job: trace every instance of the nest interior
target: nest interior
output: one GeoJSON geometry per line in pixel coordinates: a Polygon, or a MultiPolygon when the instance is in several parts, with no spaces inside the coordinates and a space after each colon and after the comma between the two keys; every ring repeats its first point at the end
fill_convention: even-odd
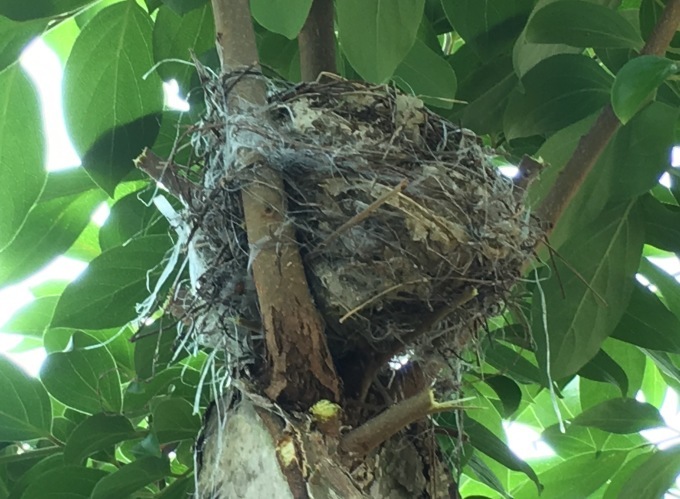
{"type": "Polygon", "coordinates": [[[247,242],[239,192],[244,183],[257,181],[257,171],[238,160],[240,151],[254,148],[268,160],[270,167],[279,169],[284,180],[288,204],[287,218],[296,228],[297,240],[288,242],[299,246],[312,292],[326,323],[329,346],[336,359],[366,347],[375,352],[392,352],[396,343],[415,358],[432,355],[433,348],[461,353],[475,339],[475,332],[488,318],[499,313],[542,232],[524,203],[524,190],[499,172],[490,160],[493,155],[471,131],[459,127],[427,109],[419,98],[402,93],[390,85],[374,85],[328,77],[316,82],[291,85],[265,79],[262,75],[247,75],[264,82],[268,90],[268,104],[257,107],[243,104],[239,113],[226,113],[229,89],[244,73],[205,77],[207,111],[191,139],[202,166],[200,182],[204,194],[193,201],[184,215],[188,226],[199,226],[191,246],[201,253],[202,268],[196,270],[191,298],[212,310],[196,327],[204,338],[223,333],[227,322],[233,335],[225,348],[244,360],[258,356],[258,337],[241,326],[259,321],[249,264],[265,241],[247,242]],[[421,332],[423,323],[466,293],[474,297],[421,332]]]}

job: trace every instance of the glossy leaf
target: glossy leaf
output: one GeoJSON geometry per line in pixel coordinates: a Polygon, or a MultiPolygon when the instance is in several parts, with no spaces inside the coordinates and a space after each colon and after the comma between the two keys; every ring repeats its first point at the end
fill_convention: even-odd
{"type": "Polygon", "coordinates": [[[668,77],[680,71],[680,66],[675,62],[665,58],[654,56],[644,55],[635,58],[626,63],[617,74],[612,88],[611,99],[613,110],[622,123],[627,123],[645,103],[647,103],[654,92],[668,77]]]}
{"type": "Polygon", "coordinates": [[[294,39],[297,36],[305,22],[312,4],[312,0],[251,0],[250,3],[252,15],[257,22],[269,31],[283,35],[290,39],[294,39]]]}
{"type": "Polygon", "coordinates": [[[354,69],[366,80],[377,83],[382,83],[391,77],[397,67],[406,56],[414,43],[426,0],[392,0],[388,2],[379,0],[344,0],[336,4],[336,18],[339,40],[343,52],[354,69]]]}
{"type": "Polygon", "coordinates": [[[621,395],[625,396],[628,392],[628,379],[625,371],[608,355],[604,351],[600,350],[597,355],[579,370],[578,374],[581,376],[591,380],[605,382],[613,384],[620,389],[621,395]]]}
{"type": "Polygon", "coordinates": [[[92,492],[91,499],[118,499],[125,497],[147,485],[170,475],[170,467],[167,459],[148,456],[136,460],[122,467],[113,473],[105,477],[99,481],[92,492]]]}
{"type": "Polygon", "coordinates": [[[422,98],[426,103],[443,108],[451,108],[456,92],[457,83],[455,74],[452,68],[444,59],[440,53],[436,53],[420,40],[416,40],[413,46],[396,70],[393,77],[396,84],[406,92],[422,98]]]}
{"type": "Polygon", "coordinates": [[[522,397],[521,391],[518,385],[511,379],[505,376],[492,375],[483,379],[494,391],[498,396],[503,406],[502,416],[508,418],[516,412],[520,405],[522,397]]]}
{"type": "Polygon", "coordinates": [[[0,356],[0,405],[0,442],[30,440],[48,436],[51,428],[51,404],[47,393],[41,383],[37,380],[28,376],[25,372],[3,356],[0,356]]]}
{"type": "Polygon", "coordinates": [[[671,312],[678,318],[680,318],[680,283],[676,278],[667,272],[661,269],[647,259],[643,258],[640,265],[640,271],[650,282],[656,286],[663,296],[663,300],[671,312]]]}
{"type": "Polygon", "coordinates": [[[71,464],[80,464],[90,455],[122,441],[135,438],[139,436],[132,426],[131,422],[125,417],[120,415],[99,413],[89,417],[75,428],[67,441],[64,450],[64,462],[71,464]]]}
{"type": "Polygon", "coordinates": [[[500,493],[503,498],[510,498],[502,483],[498,477],[486,464],[477,453],[473,453],[467,464],[477,477],[480,482],[488,486],[494,490],[500,493]]]}
{"type": "Polygon", "coordinates": [[[50,324],[55,307],[58,300],[58,296],[47,296],[37,299],[24,306],[16,312],[7,323],[2,326],[2,331],[6,333],[18,334],[42,339],[43,333],[50,324]]]}
{"type": "Polygon", "coordinates": [[[149,296],[146,282],[154,282],[154,276],[158,274],[158,269],[150,275],[146,275],[156,267],[169,247],[168,236],[154,235],[131,240],[126,246],[120,246],[104,252],[92,262],[83,274],[66,288],[57,305],[51,327],[68,327],[88,329],[98,329],[122,326],[136,316],[135,306],[149,296]]]}
{"type": "Polygon", "coordinates": [[[195,73],[194,67],[172,61],[169,59],[177,59],[190,62],[192,52],[198,56],[215,47],[214,23],[211,5],[209,1],[206,4],[181,16],[167,6],[159,7],[153,29],[153,52],[154,60],[158,63],[157,72],[165,82],[176,78],[184,96],[190,89],[191,74],[195,73]]]}
{"type": "Polygon", "coordinates": [[[21,499],[88,499],[95,486],[107,473],[102,470],[72,465],[68,465],[54,468],[40,475],[29,485],[21,496],[21,499]]]}
{"type": "Polygon", "coordinates": [[[2,71],[10,65],[17,61],[21,53],[31,40],[42,33],[47,25],[47,21],[43,19],[38,19],[27,21],[15,21],[1,15],[0,12],[0,33],[4,34],[0,40],[0,71],[2,71]]]}
{"type": "Polygon", "coordinates": [[[163,97],[160,79],[155,72],[143,78],[154,64],[151,50],[152,24],[147,14],[134,2],[120,2],[105,8],[86,24],[74,45],[66,65],[64,77],[64,101],[66,122],[76,149],[83,158],[83,165],[98,184],[111,194],[119,181],[133,169],[132,161],[141,151],[143,147],[152,145],[159,126],[153,115],[162,111],[163,97]]]}
{"type": "Polygon", "coordinates": [[[573,419],[572,424],[597,428],[607,432],[624,434],[629,433],[635,433],[639,431],[666,425],[658,410],[652,405],[627,398],[619,398],[606,401],[586,410],[573,419]]]}
{"type": "Polygon", "coordinates": [[[546,350],[549,348],[551,374],[553,379],[559,379],[575,373],[596,355],[602,343],[612,332],[616,324],[624,314],[633,289],[633,276],[637,268],[642,249],[642,232],[641,221],[634,202],[628,202],[610,208],[580,234],[568,241],[560,250],[561,259],[556,260],[557,271],[561,277],[561,283],[554,277],[540,284],[533,296],[532,321],[534,338],[537,345],[537,356],[540,365],[547,366],[546,350]],[[546,330],[550,336],[546,341],[546,330]]]}
{"type": "Polygon", "coordinates": [[[633,497],[641,499],[654,499],[659,497],[663,497],[664,493],[671,487],[680,471],[680,447],[675,447],[662,451],[658,451],[645,460],[633,471],[628,479],[621,488],[621,492],[617,497],[623,499],[627,497],[633,497]]]}
{"type": "Polygon", "coordinates": [[[201,7],[209,1],[207,0],[159,0],[165,5],[166,5],[172,9],[179,15],[185,15],[192,11],[201,7]]]}
{"type": "Polygon", "coordinates": [[[569,458],[574,456],[588,453],[592,453],[598,450],[588,428],[578,426],[570,425],[566,427],[566,431],[563,433],[558,423],[545,429],[541,434],[541,439],[547,443],[561,458],[569,458]]]}
{"type": "Polygon", "coordinates": [[[149,207],[155,194],[153,190],[145,192],[136,191],[124,196],[115,203],[111,208],[109,216],[99,232],[99,243],[104,251],[126,244],[132,238],[168,233],[168,221],[158,211],[149,207]]]}
{"type": "Polygon", "coordinates": [[[64,253],[74,243],[90,221],[92,213],[105,197],[104,193],[89,180],[81,168],[50,173],[44,190],[38,202],[29,214],[24,225],[19,231],[13,241],[0,252],[0,284],[12,284],[28,277],[42,268],[56,257],[64,253]]]}
{"type": "Polygon", "coordinates": [[[646,355],[637,348],[630,348],[629,344],[620,341],[610,337],[603,343],[602,350],[612,358],[621,368],[625,372],[628,383],[628,391],[622,395],[634,398],[642,386],[646,363],[646,355]]]}
{"type": "Polygon", "coordinates": [[[654,452],[645,452],[634,457],[628,460],[614,476],[613,474],[611,481],[608,485],[602,498],[605,499],[623,499],[626,497],[621,495],[623,489],[622,489],[628,479],[632,473],[652,456],[654,452]]]}
{"type": "Polygon", "coordinates": [[[471,418],[466,417],[464,427],[465,431],[469,438],[471,444],[478,450],[512,470],[521,472],[528,476],[535,485],[532,489],[534,494],[536,493],[535,488],[542,489],[540,482],[532,467],[523,460],[517,457],[500,438],[487,428],[471,418]]]}
{"type": "MultiPolygon", "coordinates": [[[[0,219],[0,250],[4,249],[14,238],[24,223],[30,210],[41,194],[47,174],[44,168],[44,139],[41,133],[42,125],[36,92],[18,64],[0,72],[0,143],[0,208],[2,212],[0,219]]],[[[0,265],[0,270],[4,270],[4,265],[0,265]]]]}
{"type": "Polygon", "coordinates": [[[503,119],[505,134],[510,139],[553,132],[584,118],[601,108],[609,99],[609,93],[612,79],[593,59],[580,55],[560,54],[544,60],[532,68],[522,79],[523,90],[516,89],[511,96],[503,119]]]}
{"type": "Polygon", "coordinates": [[[201,427],[201,417],[197,414],[193,414],[193,407],[191,403],[184,399],[180,398],[165,398],[155,403],[152,410],[153,420],[153,430],[161,444],[183,440],[191,440],[195,439],[201,427]]]}
{"type": "Polygon", "coordinates": [[[645,196],[642,201],[643,214],[645,222],[646,232],[646,237],[645,242],[660,249],[672,252],[680,252],[680,207],[675,206],[662,203],[651,196],[645,196]]]}
{"type": "Polygon", "coordinates": [[[612,337],[645,348],[673,353],[680,353],[680,338],[678,334],[680,330],[680,320],[664,306],[662,302],[653,293],[637,283],[633,292],[628,308],[613,332],[612,337]]]}
{"type": "Polygon", "coordinates": [[[0,3],[0,15],[19,21],[24,21],[33,19],[53,17],[62,14],[73,12],[93,2],[95,0],[61,0],[57,1],[51,0],[32,0],[30,3],[19,0],[8,0],[0,3]]]}
{"type": "Polygon", "coordinates": [[[540,383],[542,378],[538,367],[533,364],[517,352],[499,342],[495,342],[485,350],[484,360],[497,369],[502,373],[509,375],[513,379],[521,383],[540,383]]]}
{"type": "Polygon", "coordinates": [[[642,47],[643,42],[635,27],[616,11],[604,6],[584,0],[562,0],[550,3],[539,9],[532,17],[527,26],[526,35],[528,41],[534,43],[557,43],[580,47],[633,48],[638,49],[642,47]]]}
{"type": "Polygon", "coordinates": [[[73,336],[71,350],[63,352],[56,352],[48,355],[40,370],[40,378],[51,395],[59,401],[69,407],[88,414],[93,414],[104,411],[117,413],[122,409],[121,380],[113,358],[106,347],[95,341],[92,337],[77,331],[73,336]]]}
{"type": "Polygon", "coordinates": [[[531,0],[442,0],[442,5],[448,19],[457,32],[481,57],[487,59],[503,52],[509,52],[511,46],[522,30],[534,4],[531,0]]]}
{"type": "MultiPolygon", "coordinates": [[[[605,452],[579,455],[551,467],[540,474],[540,479],[545,488],[543,494],[552,499],[572,499],[576,497],[589,497],[612,477],[625,461],[627,452],[621,451],[609,451],[605,452]]],[[[529,481],[522,486],[511,492],[514,499],[533,499],[537,498],[533,485],[529,481]]]]}

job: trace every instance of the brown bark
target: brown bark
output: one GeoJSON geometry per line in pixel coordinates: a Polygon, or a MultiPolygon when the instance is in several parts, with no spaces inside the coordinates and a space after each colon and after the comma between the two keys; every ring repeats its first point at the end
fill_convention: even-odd
{"type": "MultiPolygon", "coordinates": [[[[248,242],[258,248],[252,266],[265,335],[268,365],[266,394],[273,399],[309,406],[322,397],[336,401],[341,397],[339,383],[326,341],[323,322],[313,303],[296,243],[294,227],[286,221],[286,205],[283,181],[279,172],[255,150],[244,153],[238,160],[250,166],[257,175],[242,192],[242,197],[248,242]]],[[[257,66],[258,57],[248,0],[212,0],[218,45],[223,72],[250,66],[257,66]]],[[[266,102],[265,90],[259,79],[244,77],[232,91],[231,106],[236,110],[238,99],[257,105],[266,102]]]]}
{"type": "Polygon", "coordinates": [[[334,22],[334,11],[333,0],[314,0],[307,19],[298,37],[302,81],[314,81],[320,73],[325,72],[337,73],[336,64],[334,22]]]}
{"type": "MultiPolygon", "coordinates": [[[[598,118],[587,134],[583,136],[567,164],[558,177],[555,183],[539,207],[538,214],[544,221],[549,223],[549,232],[554,227],[568,206],[611,139],[621,125],[614,113],[609,103],[602,111],[598,118]]],[[[680,0],[669,0],[658,22],[641,52],[642,55],[663,55],[667,49],[673,36],[680,25],[680,0]]]]}

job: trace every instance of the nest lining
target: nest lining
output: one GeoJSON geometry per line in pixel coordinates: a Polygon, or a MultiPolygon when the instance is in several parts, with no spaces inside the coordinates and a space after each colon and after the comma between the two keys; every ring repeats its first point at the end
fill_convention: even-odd
{"type": "Polygon", "coordinates": [[[188,224],[199,227],[191,244],[202,256],[207,271],[194,278],[194,300],[208,305],[212,312],[194,326],[206,338],[232,330],[229,350],[243,358],[258,354],[257,337],[237,326],[260,320],[248,265],[263,244],[299,244],[314,297],[326,323],[330,349],[337,358],[366,344],[379,353],[416,330],[425,318],[473,287],[477,296],[408,346],[424,356],[433,342],[455,353],[463,351],[487,318],[498,314],[542,231],[523,203],[524,191],[498,172],[478,137],[429,111],[419,99],[385,85],[378,86],[335,78],[292,86],[251,75],[268,85],[268,104],[262,107],[241,105],[242,113],[227,114],[228,89],[245,74],[241,72],[210,78],[205,85],[207,111],[191,141],[203,165],[204,198],[195,201],[185,215],[188,224]],[[295,225],[297,241],[266,240],[247,243],[239,190],[258,176],[253,166],[243,162],[242,152],[254,149],[268,159],[270,166],[279,169],[285,182],[289,222],[295,225]]]}

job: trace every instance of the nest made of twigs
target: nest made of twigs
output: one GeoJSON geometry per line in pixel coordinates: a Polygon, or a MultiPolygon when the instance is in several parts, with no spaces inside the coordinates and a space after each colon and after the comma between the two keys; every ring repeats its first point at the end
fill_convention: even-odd
{"type": "Polygon", "coordinates": [[[329,346],[336,357],[366,344],[379,353],[400,340],[412,340],[424,321],[462,295],[474,291],[474,297],[417,337],[413,350],[436,341],[460,353],[487,318],[498,314],[542,232],[524,204],[524,191],[491,164],[492,154],[471,131],[458,127],[427,109],[421,100],[389,86],[348,81],[335,77],[293,86],[267,80],[261,75],[245,75],[265,82],[269,97],[266,106],[239,105],[239,113],[227,113],[230,86],[245,74],[241,72],[207,78],[205,85],[207,112],[191,140],[201,161],[205,197],[195,202],[188,217],[199,225],[196,245],[203,248],[208,270],[197,280],[198,297],[221,308],[221,318],[237,317],[242,323],[259,320],[248,264],[258,251],[257,242],[247,242],[238,192],[245,183],[257,181],[258,172],[237,160],[242,148],[255,148],[284,179],[288,203],[287,216],[295,228],[299,245],[314,298],[326,321],[329,346]]]}

